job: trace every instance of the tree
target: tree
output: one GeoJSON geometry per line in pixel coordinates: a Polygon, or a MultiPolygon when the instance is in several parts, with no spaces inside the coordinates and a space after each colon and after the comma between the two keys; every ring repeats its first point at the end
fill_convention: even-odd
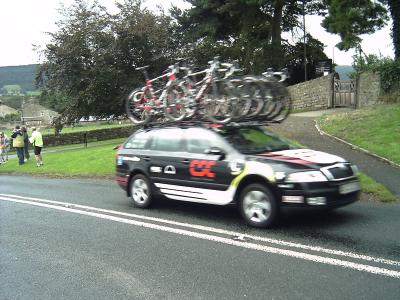
{"type": "Polygon", "coordinates": [[[156,66],[149,73],[158,73],[167,66],[173,49],[177,47],[172,33],[174,29],[169,17],[162,14],[157,15],[141,7],[142,0],[127,0],[122,4],[117,4],[120,11],[117,15],[111,15],[100,5],[95,1],[91,6],[85,0],[76,0],[72,7],[65,7],[61,9],[63,17],[58,23],[58,31],[51,34],[51,41],[46,47],[44,53],[46,60],[37,76],[37,82],[44,90],[42,97],[46,97],[49,102],[62,109],[61,119],[65,122],[70,122],[91,116],[100,118],[120,115],[124,113],[123,102],[129,91],[144,84],[144,80],[139,72],[135,71],[135,67],[146,65],[156,66]],[[55,99],[63,103],[55,104],[55,99]]]}
{"type": "MultiPolygon", "coordinates": [[[[295,45],[287,44],[283,44],[285,56],[289,70],[290,77],[287,82],[290,84],[296,84],[304,81],[304,64],[305,66],[303,48],[304,50],[304,42],[299,40],[295,45]]],[[[314,38],[309,34],[307,34],[306,39],[307,55],[306,59],[307,69],[307,80],[315,78],[318,76],[315,71],[315,67],[317,62],[321,60],[326,60],[328,59],[324,51],[324,44],[314,38]]]]}
{"type": "Polygon", "coordinates": [[[394,47],[395,59],[400,59],[400,1],[396,0],[387,0],[387,6],[388,4],[391,15],[393,23],[392,28],[392,36],[394,47]]]}
{"type": "Polygon", "coordinates": [[[192,5],[191,9],[184,11],[177,10],[173,11],[173,15],[182,27],[189,50],[193,57],[199,57],[205,64],[204,57],[210,58],[210,54],[219,55],[224,59],[238,59],[241,65],[251,72],[259,73],[269,67],[280,68],[287,65],[286,53],[284,52],[287,48],[282,45],[287,43],[281,39],[282,32],[290,31],[301,25],[298,17],[304,13],[322,13],[324,7],[321,1],[307,0],[302,1],[264,0],[218,0],[214,1],[192,0],[187,0],[192,5]]]}
{"type": "Polygon", "coordinates": [[[242,65],[254,72],[259,72],[268,67],[282,68],[285,64],[281,34],[301,26],[298,17],[304,13],[322,13],[324,7],[321,1],[307,0],[302,1],[264,0],[217,0],[213,1],[197,0],[186,0],[193,6],[189,10],[173,14],[180,24],[186,35],[188,43],[192,45],[194,53],[199,49],[203,49],[208,45],[219,51],[223,58],[239,59],[242,65]]]}
{"type": "Polygon", "coordinates": [[[328,14],[323,21],[322,26],[329,32],[339,34],[341,38],[341,42],[336,45],[340,50],[348,50],[352,48],[359,48],[361,41],[360,35],[374,32],[382,28],[388,19],[386,9],[381,3],[369,0],[359,0],[355,1],[341,0],[325,0],[328,8],[328,14]]]}

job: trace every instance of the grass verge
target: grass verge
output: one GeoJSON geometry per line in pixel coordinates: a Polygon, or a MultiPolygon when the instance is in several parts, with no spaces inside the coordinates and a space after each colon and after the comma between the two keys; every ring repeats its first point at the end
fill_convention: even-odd
{"type": "Polygon", "coordinates": [[[372,195],[382,202],[393,202],[397,201],[396,197],[383,185],[375,181],[375,180],[368,176],[362,173],[361,172],[359,176],[362,189],[363,192],[372,195]]]}
{"type": "Polygon", "coordinates": [[[68,146],[47,149],[42,152],[44,166],[40,167],[36,166],[34,155],[32,153],[30,160],[23,165],[19,166],[16,158],[10,158],[8,163],[0,165],[0,173],[26,174],[70,177],[74,176],[89,177],[106,177],[113,178],[115,171],[115,162],[114,158],[115,152],[114,147],[123,141],[123,139],[117,139],[106,142],[97,142],[88,144],[88,148],[68,148],[68,146]],[[51,152],[56,150],[56,152],[51,152]]]}
{"type": "Polygon", "coordinates": [[[382,105],[366,108],[359,109],[349,112],[331,115],[325,115],[319,119],[319,126],[326,132],[349,142],[353,144],[394,162],[400,165],[400,104],[392,104],[390,105],[382,105]]]}

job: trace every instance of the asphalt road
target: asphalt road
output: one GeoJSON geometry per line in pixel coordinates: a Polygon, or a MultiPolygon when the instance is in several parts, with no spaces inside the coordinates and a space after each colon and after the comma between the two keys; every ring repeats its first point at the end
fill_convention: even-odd
{"type": "Polygon", "coordinates": [[[398,299],[400,287],[400,244],[399,240],[400,218],[400,205],[362,201],[327,214],[317,211],[286,211],[281,222],[274,229],[262,230],[246,227],[233,207],[218,207],[160,200],[152,210],[134,209],[121,189],[111,180],[55,179],[0,175],[0,299],[7,299],[351,299],[398,299]]]}

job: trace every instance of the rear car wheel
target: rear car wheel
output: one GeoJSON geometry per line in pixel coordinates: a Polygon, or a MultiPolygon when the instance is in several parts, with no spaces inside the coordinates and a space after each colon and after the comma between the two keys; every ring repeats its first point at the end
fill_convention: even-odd
{"type": "Polygon", "coordinates": [[[257,184],[251,184],[244,188],[240,194],[239,201],[239,209],[242,216],[246,222],[250,226],[262,228],[271,226],[276,220],[278,215],[279,209],[275,196],[272,193],[268,188],[260,184],[256,183],[257,184]]]}
{"type": "Polygon", "coordinates": [[[137,207],[142,208],[146,208],[150,206],[152,202],[153,199],[151,190],[151,186],[148,179],[143,175],[139,174],[134,176],[131,180],[130,187],[130,194],[133,201],[134,206],[137,207]]]}

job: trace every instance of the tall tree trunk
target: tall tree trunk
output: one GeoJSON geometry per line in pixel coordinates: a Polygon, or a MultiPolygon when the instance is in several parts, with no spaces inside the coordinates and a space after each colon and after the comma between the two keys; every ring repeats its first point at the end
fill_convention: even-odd
{"type": "Polygon", "coordinates": [[[389,0],[388,3],[391,14],[392,19],[393,21],[392,32],[392,36],[394,47],[395,59],[400,59],[400,7],[400,1],[398,0],[389,0]]]}
{"type": "Polygon", "coordinates": [[[272,21],[271,35],[271,39],[273,62],[273,68],[281,68],[283,65],[283,55],[281,43],[282,23],[282,17],[284,4],[284,0],[275,0],[274,7],[274,13],[272,21]]]}

